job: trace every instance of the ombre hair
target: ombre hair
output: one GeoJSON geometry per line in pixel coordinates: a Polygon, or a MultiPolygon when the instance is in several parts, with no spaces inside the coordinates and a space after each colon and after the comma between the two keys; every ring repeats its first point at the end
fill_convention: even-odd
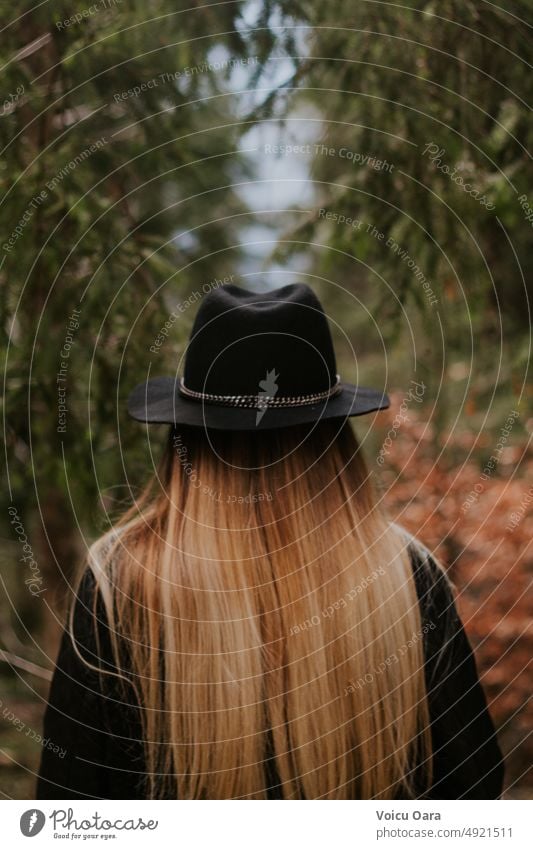
{"type": "Polygon", "coordinates": [[[212,799],[267,799],[274,766],[278,796],[287,799],[382,799],[418,797],[431,783],[431,743],[420,612],[405,532],[386,516],[350,423],[331,420],[311,425],[245,433],[171,427],[163,459],[138,500],[90,550],[88,560],[105,604],[117,669],[133,685],[141,710],[147,779],[149,798],[212,799]]]}

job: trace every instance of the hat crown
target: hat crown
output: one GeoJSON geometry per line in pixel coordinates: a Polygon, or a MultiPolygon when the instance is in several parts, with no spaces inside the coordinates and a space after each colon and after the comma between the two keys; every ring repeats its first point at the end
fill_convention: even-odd
{"type": "Polygon", "coordinates": [[[259,294],[250,292],[232,284],[221,286],[207,294],[198,310],[185,356],[184,383],[188,389],[198,392],[222,395],[257,395],[262,392],[270,393],[272,386],[279,397],[299,396],[327,391],[336,381],[336,361],[328,321],[321,304],[311,288],[305,284],[297,283],[259,294]]]}

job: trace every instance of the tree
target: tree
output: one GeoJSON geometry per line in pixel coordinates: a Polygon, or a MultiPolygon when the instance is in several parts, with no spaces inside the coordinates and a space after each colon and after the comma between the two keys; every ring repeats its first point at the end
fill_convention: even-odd
{"type": "MultiPolygon", "coordinates": [[[[362,2],[348,8],[346,4],[301,2],[298,14],[310,27],[306,43],[305,71],[291,104],[292,111],[314,120],[298,132],[298,141],[310,142],[310,172],[316,186],[314,209],[301,208],[281,238],[275,258],[306,263],[318,280],[324,276],[357,295],[385,332],[394,381],[413,368],[412,343],[416,339],[419,371],[433,391],[447,392],[448,380],[440,387],[442,368],[457,360],[465,365],[461,386],[490,399],[495,385],[512,386],[515,396],[522,392],[530,347],[530,244],[533,215],[530,112],[528,99],[530,68],[533,57],[531,2],[520,2],[514,12],[480,0],[466,4],[455,0],[442,4],[419,0],[408,5],[362,2]],[[474,351],[475,374],[468,364],[474,351]]],[[[321,288],[334,316],[340,316],[364,355],[376,342],[376,336],[368,333],[368,317],[350,298],[334,292],[330,282],[321,288]]],[[[445,411],[445,395],[440,395],[440,410],[445,411]]],[[[509,400],[500,411],[505,419],[509,400]]]]}
{"type": "Polygon", "coordinates": [[[173,373],[190,327],[195,293],[200,296],[222,280],[233,280],[240,253],[240,220],[249,212],[235,186],[249,175],[249,166],[239,151],[239,139],[253,120],[237,90],[258,79],[274,46],[283,51],[284,38],[275,39],[263,15],[256,31],[245,23],[246,4],[229,3],[181,8],[166,0],[146,4],[101,0],[76,12],[70,3],[23,4],[6,19],[1,58],[6,99],[1,114],[2,178],[0,273],[5,392],[4,421],[9,463],[3,510],[12,502],[35,543],[37,561],[49,588],[54,588],[58,571],[69,574],[81,551],[84,531],[94,532],[98,512],[130,499],[147,468],[148,448],[124,412],[127,393],[148,374],[173,373]]]}

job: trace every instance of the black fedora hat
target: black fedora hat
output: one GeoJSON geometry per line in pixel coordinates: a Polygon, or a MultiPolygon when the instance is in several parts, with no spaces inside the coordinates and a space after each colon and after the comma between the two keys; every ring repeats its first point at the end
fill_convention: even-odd
{"type": "Polygon", "coordinates": [[[220,286],[207,294],[199,307],[186,351],[183,376],[151,378],[135,387],[128,398],[128,412],[136,420],[148,423],[180,424],[226,430],[245,430],[266,429],[314,422],[320,419],[345,418],[388,408],[390,403],[388,395],[379,390],[342,382],[337,372],[335,354],[328,322],[320,302],[309,285],[298,283],[260,294],[250,292],[231,284],[220,286]]]}

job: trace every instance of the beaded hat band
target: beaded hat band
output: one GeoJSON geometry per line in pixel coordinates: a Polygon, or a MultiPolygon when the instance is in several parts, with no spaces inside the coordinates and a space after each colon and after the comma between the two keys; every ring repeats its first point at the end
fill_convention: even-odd
{"type": "Polygon", "coordinates": [[[391,401],[381,389],[362,386],[340,380],[331,331],[326,313],[313,289],[305,283],[297,282],[264,292],[247,291],[232,283],[223,284],[208,291],[199,304],[184,355],[176,365],[171,375],[151,377],[135,386],[128,396],[128,413],[139,422],[240,432],[267,430],[363,415],[389,407],[391,401]]]}
{"type": "Polygon", "coordinates": [[[181,395],[211,404],[234,407],[261,409],[273,407],[296,407],[315,404],[321,401],[325,401],[339,393],[342,387],[339,374],[334,385],[324,392],[295,396],[270,396],[266,394],[250,395],[225,395],[199,392],[186,387],[181,377],[179,389],[181,395]]]}

